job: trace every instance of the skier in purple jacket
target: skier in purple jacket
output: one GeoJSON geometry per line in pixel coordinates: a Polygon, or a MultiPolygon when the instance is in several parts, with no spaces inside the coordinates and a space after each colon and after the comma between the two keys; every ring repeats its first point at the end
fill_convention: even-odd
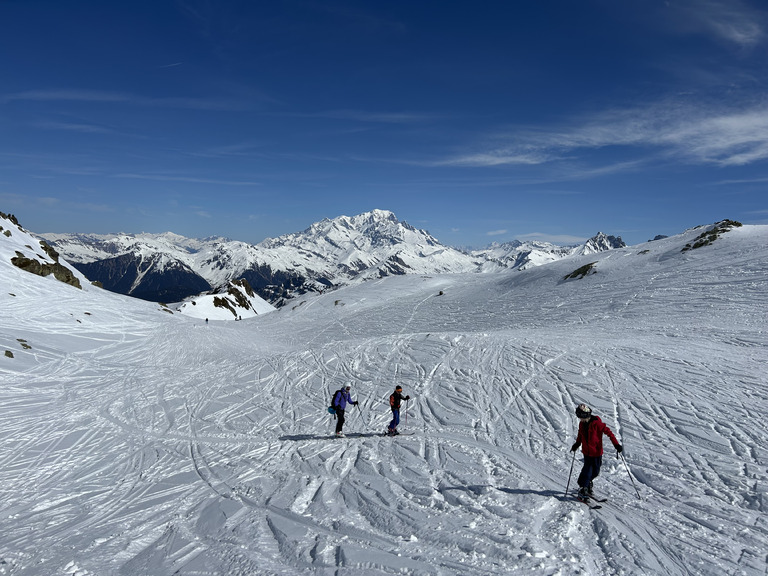
{"type": "Polygon", "coordinates": [[[346,387],[337,391],[334,395],[332,405],[337,416],[337,424],[335,433],[337,437],[344,437],[342,430],[345,420],[345,411],[347,404],[357,405],[358,401],[353,401],[350,394],[351,386],[347,385],[346,387]]]}

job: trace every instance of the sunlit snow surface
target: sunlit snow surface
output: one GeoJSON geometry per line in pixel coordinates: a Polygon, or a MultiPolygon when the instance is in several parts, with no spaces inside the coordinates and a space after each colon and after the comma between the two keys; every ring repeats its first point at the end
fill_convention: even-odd
{"type": "MultiPolygon", "coordinates": [[[[768,333],[768,227],[735,228],[710,246],[680,253],[701,230],[647,244],[558,262],[522,272],[426,277],[392,277],[297,301],[276,312],[239,322],[203,322],[86,285],[83,291],[11,267],[13,237],[0,242],[0,574],[38,575],[455,574],[765,574],[768,563],[768,333]],[[622,461],[609,448],[595,490],[610,499],[599,511],[563,497],[571,466],[576,422],[572,411],[578,402],[588,402],[619,437],[640,498],[622,461]],[[349,412],[345,440],[330,438],[334,423],[326,409],[331,391],[348,382],[361,405],[349,412]],[[415,433],[392,439],[379,435],[390,418],[386,398],[398,383],[412,396],[401,430],[415,433]],[[562,281],[565,275],[593,261],[597,272],[580,280],[562,281]]],[[[581,465],[577,456],[571,486],[581,465]]]]}

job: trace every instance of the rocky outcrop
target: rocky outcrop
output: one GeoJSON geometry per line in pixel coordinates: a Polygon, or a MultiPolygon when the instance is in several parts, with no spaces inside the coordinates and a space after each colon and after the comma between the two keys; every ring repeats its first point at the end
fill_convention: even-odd
{"type": "Polygon", "coordinates": [[[11,263],[21,269],[34,274],[45,277],[53,274],[56,279],[77,288],[82,289],[80,281],[71,270],[56,261],[52,263],[42,262],[33,258],[28,258],[16,250],[16,257],[11,259],[11,263]]]}
{"type": "Polygon", "coordinates": [[[55,279],[80,289],[82,289],[81,282],[78,275],[59,261],[59,253],[44,240],[36,240],[26,231],[22,227],[14,215],[0,212],[0,221],[7,226],[11,224],[9,228],[0,227],[0,232],[9,239],[4,242],[11,242],[13,246],[12,251],[16,254],[10,260],[13,265],[23,270],[43,277],[53,275],[55,279]],[[29,257],[25,254],[31,254],[29,257]]]}

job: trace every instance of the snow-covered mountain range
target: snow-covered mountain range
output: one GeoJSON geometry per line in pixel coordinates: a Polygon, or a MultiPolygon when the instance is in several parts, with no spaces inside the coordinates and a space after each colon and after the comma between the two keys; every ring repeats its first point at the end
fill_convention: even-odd
{"type": "Polygon", "coordinates": [[[0,573],[16,576],[177,575],[223,574],[389,576],[583,575],[764,576],[768,562],[768,394],[766,390],[768,227],[720,222],[646,244],[558,260],[545,265],[494,274],[399,275],[343,287],[331,293],[301,295],[289,306],[234,322],[204,321],[152,303],[108,292],[54,266],[70,267],[14,221],[0,214],[0,547],[0,573]],[[586,401],[624,444],[620,460],[608,442],[595,491],[609,500],[596,511],[564,494],[576,484],[583,457],[570,451],[577,425],[574,407],[586,401]],[[347,413],[346,439],[331,438],[335,422],[325,409],[334,390],[349,383],[358,404],[347,413]],[[396,439],[380,435],[391,417],[387,398],[397,384],[410,395],[396,439]]]}
{"type": "Polygon", "coordinates": [[[156,234],[123,234],[111,235],[46,233],[41,235],[90,279],[101,282],[106,289],[154,301],[175,302],[189,296],[210,290],[216,291],[233,279],[245,279],[262,298],[278,305],[299,294],[324,290],[384,276],[406,274],[429,274],[500,271],[511,268],[523,269],[575,254],[585,254],[625,246],[620,238],[598,234],[583,245],[565,247],[539,242],[513,242],[467,253],[443,245],[427,232],[399,221],[393,213],[385,210],[375,210],[352,217],[342,216],[317,222],[304,231],[267,240],[255,245],[223,238],[189,239],[172,233],[156,234]]]}

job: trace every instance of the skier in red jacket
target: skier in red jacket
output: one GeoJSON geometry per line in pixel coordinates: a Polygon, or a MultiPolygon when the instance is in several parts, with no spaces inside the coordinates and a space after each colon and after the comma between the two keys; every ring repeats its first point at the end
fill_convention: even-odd
{"type": "Polygon", "coordinates": [[[576,409],[576,414],[580,421],[577,438],[571,449],[574,453],[581,444],[584,457],[584,464],[578,479],[579,490],[578,495],[582,498],[592,497],[592,482],[599,475],[602,462],[603,449],[602,438],[603,434],[608,436],[618,453],[622,452],[623,448],[607,425],[597,416],[592,414],[591,408],[585,404],[580,404],[576,409]]]}
{"type": "Polygon", "coordinates": [[[402,399],[406,401],[410,400],[410,395],[406,396],[402,396],[402,386],[397,385],[389,400],[393,416],[393,418],[387,429],[386,434],[391,436],[400,434],[397,430],[400,420],[400,408],[402,399]]]}

